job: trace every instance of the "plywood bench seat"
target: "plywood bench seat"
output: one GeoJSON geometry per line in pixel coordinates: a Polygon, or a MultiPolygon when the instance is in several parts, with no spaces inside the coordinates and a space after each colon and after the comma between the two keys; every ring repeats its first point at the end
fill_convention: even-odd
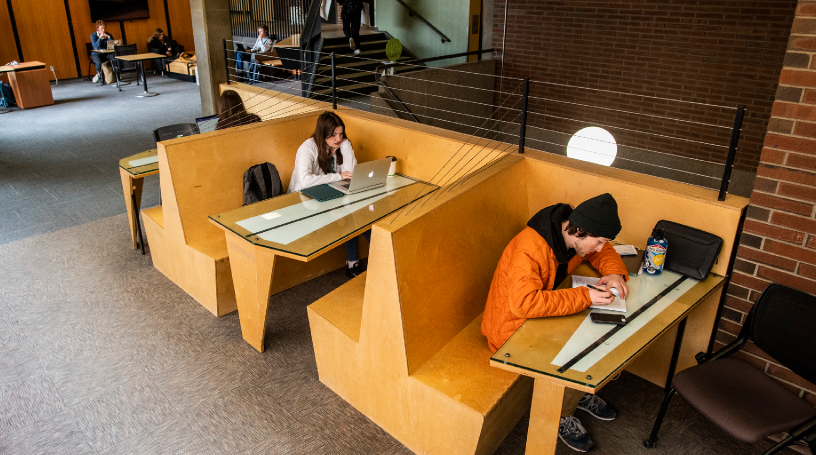
{"type": "Polygon", "coordinates": [[[190,247],[199,252],[217,261],[227,259],[228,255],[227,244],[224,236],[222,232],[216,232],[211,235],[202,239],[196,241],[189,244],[190,247]]]}
{"type": "Polygon", "coordinates": [[[359,342],[361,322],[362,322],[364,297],[367,273],[365,272],[341,286],[311,305],[309,305],[309,309],[330,323],[356,343],[359,342]]]}
{"type": "Polygon", "coordinates": [[[487,342],[480,330],[482,315],[478,317],[440,350],[410,377],[415,380],[486,416],[491,412],[518,380],[525,380],[518,375],[491,367],[488,363],[492,353],[487,346],[487,342]]]}
{"type": "Polygon", "coordinates": [[[142,210],[143,217],[148,217],[160,227],[163,229],[164,227],[164,214],[163,209],[161,205],[145,209],[142,210]]]}

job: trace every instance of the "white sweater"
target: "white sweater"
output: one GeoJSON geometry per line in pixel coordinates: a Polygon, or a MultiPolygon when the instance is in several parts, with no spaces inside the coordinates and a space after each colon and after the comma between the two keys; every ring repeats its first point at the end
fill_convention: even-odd
{"type": "Polygon", "coordinates": [[[308,138],[299,148],[296,154],[294,170],[288,188],[288,193],[299,191],[302,189],[322,184],[336,182],[342,180],[341,173],[347,171],[352,172],[357,163],[351,143],[347,139],[342,142],[339,149],[336,153],[342,153],[343,159],[343,165],[336,165],[335,169],[336,173],[324,174],[320,168],[318,162],[318,150],[315,142],[312,138],[308,138]]]}

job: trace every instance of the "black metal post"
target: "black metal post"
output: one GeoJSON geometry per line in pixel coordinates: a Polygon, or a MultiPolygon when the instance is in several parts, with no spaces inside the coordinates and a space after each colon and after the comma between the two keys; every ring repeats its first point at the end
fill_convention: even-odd
{"type": "Polygon", "coordinates": [[[333,51],[331,54],[331,77],[332,97],[332,101],[333,109],[337,109],[336,85],[336,71],[335,58],[335,54],[333,51]]]}
{"type": "Polygon", "coordinates": [[[228,85],[230,84],[229,69],[228,57],[227,51],[228,53],[226,41],[225,37],[222,41],[223,43],[224,57],[225,63],[226,81],[228,85]]]}
{"type": "Polygon", "coordinates": [[[745,105],[739,105],[737,111],[732,132],[732,135],[729,150],[722,179],[718,200],[720,201],[724,201],[730,180],[731,173],[740,133],[745,110],[745,105]]]}
{"type": "Polygon", "coordinates": [[[520,125],[519,144],[519,153],[522,154],[524,153],[526,130],[527,112],[528,106],[529,84],[530,80],[529,77],[524,79],[523,85],[522,106],[520,125]]]}

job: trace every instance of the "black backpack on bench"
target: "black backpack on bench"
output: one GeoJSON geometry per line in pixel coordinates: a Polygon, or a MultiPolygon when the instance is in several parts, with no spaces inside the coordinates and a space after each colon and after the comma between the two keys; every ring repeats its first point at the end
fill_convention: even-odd
{"type": "Polygon", "coordinates": [[[283,194],[283,189],[281,180],[278,172],[276,168],[273,164],[267,162],[250,167],[244,174],[243,179],[243,205],[250,204],[283,194]]]}

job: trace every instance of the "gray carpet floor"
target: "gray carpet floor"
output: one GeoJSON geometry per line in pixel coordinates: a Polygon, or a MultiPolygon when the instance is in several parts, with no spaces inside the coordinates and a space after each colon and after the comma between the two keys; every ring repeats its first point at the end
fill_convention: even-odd
{"type": "MultiPolygon", "coordinates": [[[[56,105],[23,110],[17,107],[0,118],[0,244],[30,236],[54,231],[126,212],[118,170],[118,160],[155,147],[152,130],[171,124],[192,122],[202,114],[197,84],[152,75],[148,70],[148,88],[161,95],[150,98],[136,98],[144,89],[133,82],[118,92],[114,84],[101,87],[81,79],[62,81],[52,91],[56,105]]],[[[153,175],[145,180],[143,199],[145,207],[157,205],[160,199],[158,177],[153,175]]]]}
{"type": "MultiPolygon", "coordinates": [[[[217,319],[153,268],[149,257],[132,250],[124,214],[0,245],[0,408],[0,454],[408,454],[408,450],[318,381],[305,307],[347,280],[340,270],[272,297],[267,325],[267,351],[259,354],[242,340],[236,312],[217,319]]],[[[648,433],[662,395],[660,388],[625,373],[601,392],[621,410],[617,421],[599,422],[585,416],[582,420],[597,443],[596,454],[702,454],[721,455],[759,453],[771,444],[765,441],[749,448],[724,436],[677,399],[671,408],[657,449],[643,450],[640,440],[648,433]]],[[[507,438],[497,454],[522,454],[528,436],[525,416],[507,438]]],[[[574,453],[560,444],[558,454],[574,453]]]]}
{"type": "MultiPolygon", "coordinates": [[[[236,312],[217,319],[152,267],[150,257],[136,253],[131,247],[117,167],[118,159],[153,147],[150,130],[168,124],[191,121],[201,112],[196,85],[150,76],[150,88],[162,96],[144,99],[134,97],[142,89],[131,84],[122,92],[81,81],[65,81],[53,89],[57,105],[0,115],[3,136],[0,151],[0,454],[406,454],[410,452],[318,381],[305,307],[347,280],[340,270],[272,297],[267,327],[267,351],[259,354],[242,340],[236,312]]],[[[647,435],[662,395],[661,389],[625,372],[600,393],[619,408],[620,416],[613,422],[599,422],[585,416],[582,420],[597,443],[596,454],[701,454],[722,455],[758,453],[771,445],[766,440],[750,448],[726,438],[677,399],[671,408],[657,449],[643,450],[640,440],[647,435]]],[[[523,454],[527,436],[528,419],[524,416],[496,453],[523,454]]],[[[157,177],[145,183],[144,207],[159,203],[157,177]]],[[[560,444],[558,454],[574,453],[560,444]]]]}

